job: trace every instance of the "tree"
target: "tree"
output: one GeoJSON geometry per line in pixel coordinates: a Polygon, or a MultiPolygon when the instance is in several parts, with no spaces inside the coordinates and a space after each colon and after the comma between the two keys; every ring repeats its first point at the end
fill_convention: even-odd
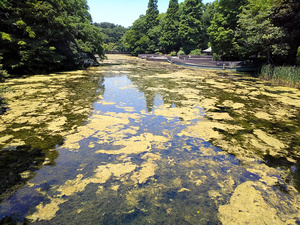
{"type": "Polygon", "coordinates": [[[211,24],[211,22],[214,16],[215,11],[215,7],[217,2],[212,2],[214,3],[205,3],[207,4],[203,6],[202,22],[203,28],[203,46],[206,48],[210,46],[208,46],[209,42],[209,37],[207,33],[207,30],[208,28],[211,24]]]}
{"type": "Polygon", "coordinates": [[[234,59],[239,58],[237,41],[235,37],[235,31],[237,26],[238,16],[241,11],[241,6],[246,4],[247,0],[219,0],[216,4],[215,9],[216,11],[210,25],[207,30],[209,36],[209,40],[212,46],[213,52],[219,57],[223,59],[234,59]]]}
{"type": "Polygon", "coordinates": [[[276,57],[275,60],[280,63],[295,65],[298,46],[300,46],[300,0],[275,0],[272,6],[272,12],[271,16],[272,22],[274,26],[279,27],[285,32],[285,36],[281,40],[289,46],[287,55],[281,55],[276,57]]]}
{"type": "Polygon", "coordinates": [[[132,27],[126,32],[122,38],[123,43],[125,48],[129,51],[130,51],[132,55],[137,55],[141,53],[145,53],[147,51],[149,44],[150,39],[149,38],[146,34],[147,34],[146,17],[142,14],[139,19],[138,19],[134,22],[132,27]]]}
{"type": "Polygon", "coordinates": [[[187,54],[189,54],[192,50],[201,48],[205,47],[203,42],[204,38],[204,32],[202,22],[202,1],[200,0],[185,0],[183,8],[183,13],[180,18],[179,31],[179,37],[182,43],[183,51],[187,54]]]}
{"type": "Polygon", "coordinates": [[[147,30],[149,30],[158,25],[159,22],[157,18],[158,18],[159,13],[158,8],[158,4],[157,6],[158,1],[156,0],[149,0],[147,12],[146,10],[146,26],[147,30]]]}
{"type": "Polygon", "coordinates": [[[280,27],[275,26],[271,19],[272,11],[272,5],[274,4],[274,0],[262,1],[249,0],[249,3],[243,7],[242,11],[239,16],[238,25],[239,30],[236,36],[240,39],[240,46],[241,52],[244,56],[248,57],[253,54],[265,57],[269,63],[273,63],[272,56],[281,55],[287,55],[289,47],[286,42],[283,42],[283,38],[285,37],[285,31],[280,27]]]}
{"type": "Polygon", "coordinates": [[[104,22],[100,23],[94,23],[95,26],[101,29],[103,40],[103,47],[105,51],[111,51],[116,50],[120,51],[124,50],[124,47],[121,41],[122,36],[125,34],[128,29],[120,25],[116,25],[112,23],[107,22],[104,22]]]}
{"type": "Polygon", "coordinates": [[[169,0],[169,4],[164,20],[163,19],[161,23],[162,29],[161,36],[159,40],[159,44],[163,50],[167,52],[168,53],[174,50],[178,51],[180,46],[179,38],[178,35],[179,19],[179,15],[178,11],[179,9],[178,0],[169,0]]]}
{"type": "Polygon", "coordinates": [[[85,0],[72,0],[66,1],[54,0],[44,1],[32,0],[22,1],[6,0],[5,4],[0,4],[0,52],[3,56],[3,68],[8,70],[11,73],[46,73],[51,71],[67,69],[73,69],[82,65],[86,57],[93,58],[96,53],[103,57],[101,33],[99,29],[91,25],[91,17],[88,11],[88,7],[85,0]]]}
{"type": "Polygon", "coordinates": [[[148,7],[145,18],[146,19],[146,23],[147,35],[149,39],[149,44],[147,50],[147,52],[153,52],[156,50],[158,43],[158,36],[157,36],[160,32],[159,20],[158,19],[159,14],[157,2],[159,1],[155,0],[149,0],[148,7]]]}

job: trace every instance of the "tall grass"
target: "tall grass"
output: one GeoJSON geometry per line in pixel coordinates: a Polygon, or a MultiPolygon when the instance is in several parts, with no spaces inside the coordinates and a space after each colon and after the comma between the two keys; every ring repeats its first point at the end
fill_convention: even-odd
{"type": "Polygon", "coordinates": [[[263,65],[261,69],[260,75],[259,77],[263,79],[270,80],[278,84],[283,85],[288,85],[288,86],[300,88],[300,69],[299,67],[285,66],[277,66],[267,65],[263,65]]]}

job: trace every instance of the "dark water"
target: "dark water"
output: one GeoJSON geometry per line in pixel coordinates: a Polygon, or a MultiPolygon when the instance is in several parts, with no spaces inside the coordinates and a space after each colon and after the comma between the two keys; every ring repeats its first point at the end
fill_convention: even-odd
{"type": "MultiPolygon", "coordinates": [[[[223,89],[243,90],[242,85],[256,87],[255,81],[230,79],[219,81],[218,85],[209,78],[203,78],[206,72],[198,77],[184,76],[175,79],[167,73],[150,68],[146,71],[140,68],[123,68],[122,64],[115,64],[105,68],[94,68],[73,79],[55,79],[40,81],[41,87],[54,88],[49,92],[34,92],[14,97],[14,101],[34,99],[45,105],[19,115],[10,123],[8,119],[3,117],[5,127],[0,136],[9,138],[2,142],[1,161],[1,192],[0,215],[1,223],[7,224],[20,222],[36,224],[222,224],[222,215],[219,211],[220,206],[229,204],[231,197],[238,186],[246,182],[252,182],[268,206],[277,210],[277,214],[283,221],[287,218],[299,222],[297,211],[299,195],[296,190],[299,186],[299,159],[296,154],[299,119],[291,115],[287,124],[263,119],[259,116],[254,119],[255,109],[263,109],[265,101],[277,103],[274,97],[264,96],[260,93],[247,100],[233,92],[229,92],[223,89]],[[287,147],[277,150],[285,154],[279,155],[269,151],[274,143],[284,143],[287,147]],[[37,117],[45,115],[38,124],[21,118],[37,117]],[[287,128],[291,141],[284,142],[282,137],[287,128]],[[285,201],[290,210],[279,204],[280,201],[285,201]],[[14,139],[23,140],[22,144],[13,144],[14,139]],[[48,110],[54,108],[55,104],[59,104],[57,110],[48,110]],[[274,201],[267,200],[271,197],[277,196],[274,201]],[[257,150],[257,145],[267,150],[257,150]],[[235,103],[241,103],[235,107],[230,107],[235,103]],[[51,124],[58,121],[54,129],[51,124]],[[209,105],[206,99],[213,100],[209,105]]],[[[292,109],[295,115],[300,112],[296,106],[290,105],[285,107],[292,109]]],[[[10,82],[10,87],[16,89],[20,83],[10,82]]]]}

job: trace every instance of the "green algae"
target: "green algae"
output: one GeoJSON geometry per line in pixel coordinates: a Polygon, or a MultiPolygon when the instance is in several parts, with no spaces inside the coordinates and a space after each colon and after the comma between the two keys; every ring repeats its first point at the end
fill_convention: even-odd
{"type": "MultiPolygon", "coordinates": [[[[126,56],[111,56],[105,65],[98,68],[91,68],[89,72],[74,75],[74,83],[68,80],[67,91],[63,89],[65,85],[60,84],[61,93],[55,91],[56,84],[43,77],[51,91],[41,90],[32,90],[26,85],[26,93],[35,98],[49,94],[53,105],[34,103],[36,110],[33,114],[24,105],[17,114],[18,122],[9,127],[14,118],[8,115],[6,124],[10,131],[0,139],[6,146],[27,141],[26,137],[17,136],[17,132],[33,132],[40,139],[48,143],[48,136],[43,134],[46,130],[49,135],[63,136],[63,141],[50,141],[52,152],[60,153],[51,158],[48,152],[40,156],[41,161],[36,164],[56,162],[52,168],[46,167],[40,168],[35,177],[28,170],[20,171],[22,179],[32,179],[17,195],[31,200],[28,211],[24,216],[34,224],[52,223],[57,224],[65,224],[76,221],[85,224],[231,224],[261,223],[272,224],[296,224],[300,221],[298,183],[297,176],[299,153],[299,91],[295,89],[285,89],[267,86],[262,82],[243,74],[223,73],[198,69],[189,69],[165,63],[149,62],[126,56]],[[51,115],[39,119],[42,114],[51,115]],[[90,115],[93,101],[94,112],[90,115]],[[55,143],[61,144],[53,149],[55,143]]],[[[7,200],[3,204],[8,208],[19,203],[7,200]]],[[[67,78],[72,80],[72,74],[61,74],[63,80],[67,78]]],[[[18,100],[22,98],[16,93],[10,97],[18,100]]],[[[20,207],[26,208],[28,203],[21,202],[20,207]]],[[[39,143],[38,148],[48,148],[39,143]]],[[[34,88],[43,89],[39,84],[34,88]]]]}
{"type": "Polygon", "coordinates": [[[0,194],[4,194],[0,199],[2,200],[7,194],[11,194],[11,189],[15,190],[27,180],[34,175],[34,171],[40,168],[44,165],[55,165],[55,161],[59,153],[55,150],[56,146],[63,144],[63,136],[76,126],[83,125],[91,110],[91,105],[95,99],[99,94],[99,80],[103,78],[100,76],[93,80],[82,71],[77,71],[66,75],[54,74],[46,76],[35,76],[28,78],[8,80],[5,84],[11,91],[3,93],[3,97],[6,99],[8,109],[0,118],[2,127],[0,137],[1,172],[1,187],[0,194]],[[32,171],[30,176],[24,176],[22,171],[32,171]],[[80,97],[76,94],[82,90],[80,97]],[[11,187],[16,186],[16,188],[11,187]]]}

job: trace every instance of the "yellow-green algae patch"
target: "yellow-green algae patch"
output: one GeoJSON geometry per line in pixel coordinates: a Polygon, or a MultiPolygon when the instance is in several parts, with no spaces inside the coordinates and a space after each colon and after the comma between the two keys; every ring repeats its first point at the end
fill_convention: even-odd
{"type": "Polygon", "coordinates": [[[267,204],[262,197],[260,192],[254,188],[252,182],[248,181],[238,186],[230,200],[230,205],[221,206],[219,207],[220,219],[223,224],[233,225],[240,224],[276,224],[280,225],[285,223],[279,219],[277,215],[276,210],[268,205],[267,204]]]}
{"type": "Polygon", "coordinates": [[[186,135],[184,136],[193,137],[197,137],[202,139],[206,141],[210,141],[212,139],[222,139],[223,135],[219,132],[215,130],[215,128],[226,131],[232,133],[234,133],[239,130],[243,130],[243,128],[238,126],[224,123],[220,123],[212,121],[204,120],[200,121],[199,121],[194,125],[189,126],[180,133],[178,134],[181,136],[186,135]]]}
{"type": "Polygon", "coordinates": [[[167,142],[169,139],[163,136],[155,135],[151,133],[144,133],[139,136],[134,136],[128,139],[124,139],[115,141],[113,145],[122,145],[126,147],[116,150],[100,150],[96,151],[96,153],[117,154],[137,154],[150,151],[152,150],[151,147],[152,145],[164,142],[167,142]]]}
{"type": "Polygon", "coordinates": [[[119,179],[124,175],[130,173],[136,169],[136,165],[133,164],[129,162],[128,163],[114,164],[109,164],[100,166],[94,171],[95,173],[93,177],[84,178],[84,174],[78,174],[74,180],[70,180],[66,181],[64,185],[56,187],[52,187],[59,193],[53,197],[47,196],[50,200],[50,203],[47,204],[41,203],[36,207],[36,212],[33,214],[26,217],[34,222],[41,220],[50,220],[54,218],[59,210],[59,205],[60,205],[68,201],[66,198],[62,199],[63,196],[70,196],[76,193],[84,191],[87,185],[91,183],[100,184],[104,183],[112,176],[119,179]]]}
{"type": "Polygon", "coordinates": [[[223,224],[284,224],[297,225],[297,219],[300,215],[300,199],[298,194],[293,190],[290,191],[290,197],[284,198],[281,197],[268,186],[260,182],[246,181],[238,186],[234,191],[233,195],[231,196],[229,204],[225,205],[219,207],[219,218],[223,224]],[[265,196],[267,192],[269,196],[265,196]]]}
{"type": "MultiPolygon", "coordinates": [[[[284,169],[271,168],[263,163],[259,164],[256,160],[262,160],[262,155],[285,156],[290,143],[288,139],[296,138],[296,129],[291,131],[293,136],[286,137],[280,126],[272,128],[282,121],[292,126],[298,113],[297,103],[293,101],[300,97],[294,89],[290,97],[284,90],[272,90],[264,87],[263,82],[256,86],[240,75],[230,74],[230,78],[234,81],[230,83],[226,73],[218,73],[195,69],[184,69],[171,64],[147,63],[135,58],[130,58],[132,65],[125,65],[128,56],[112,56],[112,60],[106,62],[112,64],[105,73],[110,77],[127,74],[133,85],[128,85],[120,90],[136,88],[144,93],[147,103],[151,107],[134,114],[135,108],[114,100],[106,100],[98,95],[97,111],[87,119],[85,125],[81,124],[64,133],[66,137],[64,144],[59,150],[67,149],[76,153],[66,152],[75,157],[86,151],[102,163],[88,161],[75,168],[69,167],[79,174],[74,179],[63,181],[61,185],[53,185],[50,189],[51,196],[44,194],[45,198],[49,199],[48,203],[40,203],[32,215],[27,217],[33,221],[53,219],[53,223],[59,223],[61,218],[68,218],[67,212],[57,213],[60,209],[72,211],[82,216],[92,217],[99,214],[99,223],[110,221],[116,224],[129,223],[204,224],[220,222],[215,218],[219,207],[219,218],[223,224],[295,224],[299,218],[299,194],[291,185],[282,182],[291,178],[284,169]],[[240,164],[232,164],[228,152],[234,154],[240,160],[240,164]],[[207,147],[209,141],[225,151],[217,151],[211,147],[207,147]],[[286,186],[289,194],[278,192],[278,186],[286,186]],[[91,197],[85,202],[75,195],[81,191],[84,197],[91,197]],[[112,109],[116,108],[116,112],[102,112],[100,106],[112,109]],[[171,71],[161,74],[162,65],[171,71]],[[155,103],[154,98],[158,95],[161,105],[155,103]],[[155,67],[155,72],[147,72],[148,67],[155,67]],[[94,193],[86,193],[93,187],[94,193]],[[282,100],[288,100],[289,104],[284,104],[282,100]],[[89,176],[89,168],[94,173],[89,176]],[[157,124],[156,118],[162,119],[157,124]],[[118,112],[125,110],[126,114],[118,112]]],[[[35,122],[45,122],[45,129],[52,133],[59,133],[71,119],[67,116],[45,118],[37,112],[35,121],[31,124],[26,116],[17,121],[33,127],[35,122]]],[[[50,101],[56,102],[52,105],[36,104],[40,111],[44,108],[51,114],[64,107],[63,99],[75,94],[64,92],[55,93],[50,101]]],[[[90,111],[85,108],[76,107],[77,116],[83,113],[88,115],[90,111]]],[[[35,90],[30,94],[47,94],[46,90],[39,92],[35,90]]],[[[112,85],[121,86],[120,80],[112,85]]],[[[85,74],[78,74],[78,78],[83,78],[85,74]]],[[[298,161],[291,156],[290,161],[298,161]]],[[[4,141],[13,143],[9,139],[4,141]]]]}
{"type": "Polygon", "coordinates": [[[51,200],[51,203],[47,204],[40,203],[36,208],[38,210],[34,214],[27,216],[27,219],[32,220],[30,221],[35,222],[41,220],[49,220],[53,219],[56,215],[57,211],[59,211],[59,205],[60,205],[67,201],[68,200],[56,198],[51,200]]]}
{"type": "Polygon", "coordinates": [[[141,169],[133,174],[131,177],[132,180],[140,184],[141,184],[145,183],[148,179],[149,178],[155,175],[155,171],[157,166],[152,160],[150,157],[148,160],[141,165],[141,169]]]}
{"type": "Polygon", "coordinates": [[[254,129],[254,134],[258,136],[257,137],[266,143],[270,146],[275,147],[273,148],[280,149],[285,147],[285,146],[282,142],[277,139],[272,137],[261,130],[259,129],[255,130],[254,129]]]}

